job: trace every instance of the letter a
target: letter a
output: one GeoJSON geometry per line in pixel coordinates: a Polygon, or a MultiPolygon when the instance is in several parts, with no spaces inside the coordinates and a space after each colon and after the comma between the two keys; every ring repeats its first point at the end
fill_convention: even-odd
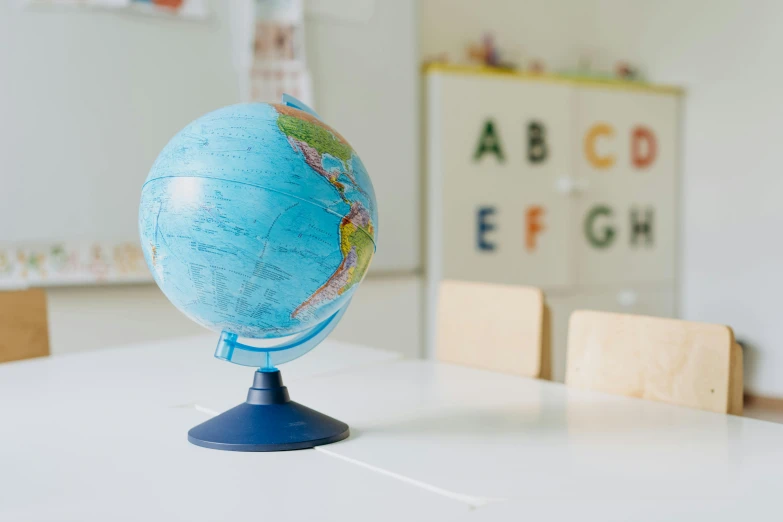
{"type": "Polygon", "coordinates": [[[503,152],[501,148],[499,136],[495,133],[494,123],[490,118],[486,122],[479,140],[478,146],[474,155],[474,160],[479,161],[484,154],[488,152],[495,154],[501,164],[504,160],[503,152]]]}

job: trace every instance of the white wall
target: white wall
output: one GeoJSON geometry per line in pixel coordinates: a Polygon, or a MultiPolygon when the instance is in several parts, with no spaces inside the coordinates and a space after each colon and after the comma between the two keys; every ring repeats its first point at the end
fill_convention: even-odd
{"type": "Polygon", "coordinates": [[[550,2],[520,2],[508,0],[424,0],[422,4],[421,50],[424,57],[447,50],[457,59],[471,40],[491,27],[501,43],[545,60],[551,69],[574,68],[582,54],[589,55],[594,66],[609,70],[617,59],[639,64],[653,81],[683,85],[687,90],[684,119],[683,226],[681,315],[687,319],[732,324],[738,338],[751,344],[746,356],[746,383],[749,390],[756,394],[783,396],[783,380],[775,378],[783,372],[783,339],[779,320],[783,287],[783,174],[783,158],[777,153],[783,140],[783,99],[780,94],[783,71],[778,65],[783,57],[783,3],[734,0],[649,1],[637,0],[577,0],[550,2]]]}
{"type": "Polygon", "coordinates": [[[464,61],[467,46],[478,42],[484,33],[490,32],[511,60],[527,63],[531,59],[542,59],[550,69],[572,68],[576,63],[576,59],[583,50],[582,42],[587,39],[590,29],[590,20],[593,14],[592,1],[568,0],[541,1],[537,0],[420,0],[420,46],[422,59],[426,59],[445,52],[451,61],[464,61]]]}
{"type": "Polygon", "coordinates": [[[187,21],[102,9],[33,6],[26,9],[22,1],[0,1],[0,156],[2,160],[0,203],[0,241],[126,241],[138,238],[138,198],[149,168],[164,144],[179,130],[198,115],[238,101],[238,84],[231,59],[231,35],[227,5],[212,0],[213,16],[207,21],[187,21]]]}

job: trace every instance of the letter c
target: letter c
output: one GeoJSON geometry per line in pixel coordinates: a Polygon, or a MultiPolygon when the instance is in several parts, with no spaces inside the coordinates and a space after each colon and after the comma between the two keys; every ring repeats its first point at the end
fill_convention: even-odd
{"type": "Polygon", "coordinates": [[[584,139],[584,150],[585,156],[590,163],[597,169],[607,169],[614,165],[615,161],[615,157],[610,154],[599,156],[595,149],[595,143],[598,137],[603,136],[610,137],[614,136],[614,129],[609,125],[605,123],[599,123],[592,126],[587,132],[584,139]]]}

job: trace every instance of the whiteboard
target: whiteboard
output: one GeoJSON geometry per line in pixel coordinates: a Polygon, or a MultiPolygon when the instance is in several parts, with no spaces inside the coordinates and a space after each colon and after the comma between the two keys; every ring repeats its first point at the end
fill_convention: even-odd
{"type": "Polygon", "coordinates": [[[201,114],[239,100],[238,77],[234,67],[228,3],[212,1],[210,5],[212,16],[203,22],[79,8],[25,8],[21,2],[0,2],[0,220],[0,244],[36,242],[138,241],[137,220],[139,198],[142,185],[157,154],[178,130],[201,114]]]}

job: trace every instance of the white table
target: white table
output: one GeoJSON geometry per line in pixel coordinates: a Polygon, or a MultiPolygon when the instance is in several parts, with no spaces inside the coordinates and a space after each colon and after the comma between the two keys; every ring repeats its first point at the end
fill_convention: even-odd
{"type": "Polygon", "coordinates": [[[403,360],[392,353],[330,342],[282,369],[293,399],[351,424],[352,436],[346,441],[312,450],[277,453],[238,453],[207,450],[186,443],[187,429],[242,401],[253,371],[211,359],[214,338],[209,337],[0,365],[0,521],[245,520],[249,517],[298,521],[472,520],[689,521],[781,520],[783,509],[783,425],[568,389],[560,384],[531,380],[443,364],[403,360]]]}

